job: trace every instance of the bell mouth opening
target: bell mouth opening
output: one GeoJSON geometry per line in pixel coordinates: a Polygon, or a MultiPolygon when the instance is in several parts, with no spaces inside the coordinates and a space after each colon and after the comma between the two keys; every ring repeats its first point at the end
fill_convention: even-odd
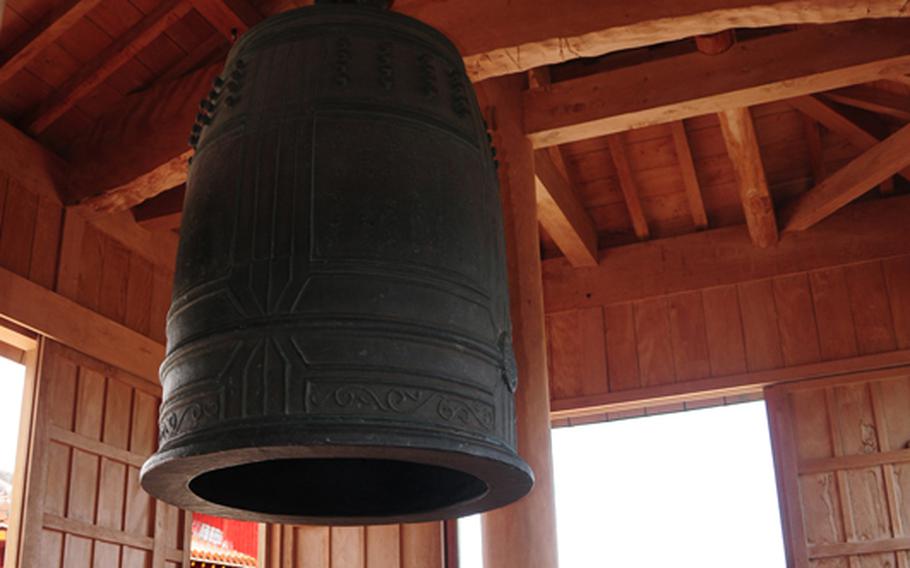
{"type": "Polygon", "coordinates": [[[319,518],[345,518],[418,515],[477,500],[489,492],[487,484],[471,474],[441,466],[390,459],[364,458],[282,458],[231,466],[202,473],[189,482],[189,490],[203,500],[223,506],[259,514],[319,518]]]}

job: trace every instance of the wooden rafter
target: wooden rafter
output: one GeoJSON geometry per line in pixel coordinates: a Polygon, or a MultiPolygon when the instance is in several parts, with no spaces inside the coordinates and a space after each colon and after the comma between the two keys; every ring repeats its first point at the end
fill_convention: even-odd
{"type": "Polygon", "coordinates": [[[676,153],[682,176],[691,215],[696,229],[704,229],[708,227],[708,221],[706,212],[685,127],[684,122],[680,120],[670,123],[676,153]]]}
{"type": "Polygon", "coordinates": [[[537,151],[534,157],[535,176],[538,214],[538,219],[563,253],[574,266],[593,266],[597,264],[597,236],[594,223],[573,189],[550,155],[544,151],[537,151]]]}
{"type": "Polygon", "coordinates": [[[797,231],[807,229],[903,169],[910,166],[910,124],[868,150],[801,196],[783,210],[782,217],[785,231],[797,231]]]}
{"type": "Polygon", "coordinates": [[[910,121],[910,98],[893,93],[866,86],[859,85],[824,93],[825,97],[833,101],[872,112],[888,115],[904,121],[910,121]]]}
{"type": "Polygon", "coordinates": [[[641,240],[648,239],[650,233],[647,221],[642,208],[638,190],[628,162],[624,144],[619,134],[608,136],[609,151],[618,176],[619,183],[636,236],[641,240]]]}
{"type": "MultiPolygon", "coordinates": [[[[0,84],[5,83],[17,73],[74,25],[98,4],[101,0],[68,0],[55,8],[42,23],[26,33],[7,51],[11,54],[2,60],[0,67],[0,84]]],[[[0,15],[2,15],[2,2],[0,2],[0,15]]]]}
{"type": "MultiPolygon", "coordinates": [[[[858,0],[847,2],[840,0],[740,0],[734,3],[727,0],[653,0],[646,2],[620,2],[589,0],[540,0],[523,2],[518,10],[513,0],[413,0],[396,3],[396,10],[424,21],[457,41],[469,74],[475,81],[525,71],[532,68],[582,57],[588,57],[716,32],[736,27],[753,28],[805,23],[826,24],[869,18],[894,18],[908,15],[901,0],[858,0]],[[480,24],[508,22],[508,26],[480,24]]],[[[263,13],[270,14],[286,10],[302,3],[283,0],[271,0],[263,3],[263,13]]]]}
{"type": "Polygon", "coordinates": [[[525,126],[533,144],[539,148],[680,119],[843,87],[877,79],[885,72],[910,71],[910,20],[887,20],[816,26],[735,44],[726,52],[709,58],[696,52],[556,83],[548,87],[530,90],[524,94],[525,126]],[[679,69],[686,69],[686,80],[680,80],[679,69]],[[799,53],[799,57],[781,57],[792,53],[799,53]]]}
{"type": "Polygon", "coordinates": [[[123,35],[119,37],[94,60],[87,64],[68,80],[35,111],[28,122],[27,130],[34,135],[42,132],[80,100],[89,94],[115,72],[134,57],[138,52],[157,38],[168,28],[191,10],[192,6],[185,0],[166,0],[123,35]]]}
{"type": "Polygon", "coordinates": [[[773,202],[768,188],[758,143],[749,109],[742,108],[733,110],[727,110],[718,114],[725,144],[732,163],[739,188],[739,192],[749,232],[754,244],[759,247],[766,247],[774,244],[779,240],[773,202]]]}
{"type": "MultiPolygon", "coordinates": [[[[829,130],[843,137],[855,148],[862,151],[868,150],[878,144],[882,140],[874,135],[845,115],[839,110],[815,96],[803,96],[790,99],[788,103],[829,130]]],[[[910,168],[899,172],[901,176],[910,181],[910,168]]]]}
{"type": "Polygon", "coordinates": [[[225,37],[232,41],[244,33],[251,27],[263,19],[260,11],[246,0],[191,0],[193,7],[217,30],[225,37]]]}
{"type": "Polygon", "coordinates": [[[132,210],[133,216],[137,224],[147,230],[154,232],[175,230],[179,229],[182,216],[182,212],[186,189],[185,185],[180,186],[162,193],[136,206],[132,210]]]}

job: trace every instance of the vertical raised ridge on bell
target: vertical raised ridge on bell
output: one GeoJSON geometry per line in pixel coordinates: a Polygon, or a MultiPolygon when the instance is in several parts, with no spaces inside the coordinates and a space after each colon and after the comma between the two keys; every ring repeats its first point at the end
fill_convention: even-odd
{"type": "Polygon", "coordinates": [[[506,504],[529,492],[534,477],[515,449],[513,394],[515,382],[498,186],[485,127],[457,51],[441,34],[410,18],[383,10],[349,10],[321,4],[273,17],[250,30],[232,49],[225,72],[193,133],[196,150],[188,185],[168,328],[167,357],[161,368],[163,399],[160,411],[158,452],[143,466],[142,484],[150,494],[183,508],[229,517],[284,523],[358,524],[431,520],[470,514],[506,504]]]}

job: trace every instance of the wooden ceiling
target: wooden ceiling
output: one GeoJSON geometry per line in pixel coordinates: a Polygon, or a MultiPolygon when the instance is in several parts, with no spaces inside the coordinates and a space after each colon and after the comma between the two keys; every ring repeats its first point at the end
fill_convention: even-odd
{"type": "MultiPolygon", "coordinates": [[[[507,0],[467,1],[399,0],[395,8],[442,28],[462,50],[474,80],[519,71],[527,74],[529,86],[523,102],[526,129],[535,147],[543,256],[565,256],[575,266],[591,265],[612,246],[746,223],[756,246],[774,246],[783,231],[805,229],[855,198],[874,199],[910,192],[910,110],[910,21],[903,18],[860,20],[865,17],[908,16],[904,1],[878,0],[850,3],[818,0],[816,11],[794,2],[701,0],[683,3],[662,0],[632,7],[623,2],[573,0],[571,10],[552,0],[517,6],[507,0]]],[[[70,163],[63,200],[101,214],[130,208],[138,222],[153,232],[178,228],[188,152],[185,139],[199,100],[234,39],[264,17],[308,2],[271,0],[7,0],[0,30],[0,117],[27,132],[70,163]]]]}

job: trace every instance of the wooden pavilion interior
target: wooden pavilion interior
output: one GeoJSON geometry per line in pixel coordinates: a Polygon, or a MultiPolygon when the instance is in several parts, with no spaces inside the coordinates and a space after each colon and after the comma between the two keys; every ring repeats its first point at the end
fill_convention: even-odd
{"type": "MultiPolygon", "coordinates": [[[[538,475],[534,491],[518,503],[484,515],[484,553],[487,568],[557,567],[550,428],[702,407],[745,398],[764,398],[768,407],[788,565],[803,568],[909,568],[910,564],[910,6],[906,0],[655,0],[628,2],[616,0],[399,0],[393,7],[448,34],[461,52],[498,150],[516,350],[522,381],[517,395],[519,450],[538,475]]],[[[186,141],[198,105],[234,41],[260,20],[309,2],[290,0],[0,0],[0,354],[26,364],[28,373],[5,567],[190,567],[189,514],[153,499],[138,486],[139,467],[156,446],[158,382],[190,148],[186,141]]],[[[261,567],[454,568],[453,532],[443,523],[365,527],[261,526],[261,567]]]]}

